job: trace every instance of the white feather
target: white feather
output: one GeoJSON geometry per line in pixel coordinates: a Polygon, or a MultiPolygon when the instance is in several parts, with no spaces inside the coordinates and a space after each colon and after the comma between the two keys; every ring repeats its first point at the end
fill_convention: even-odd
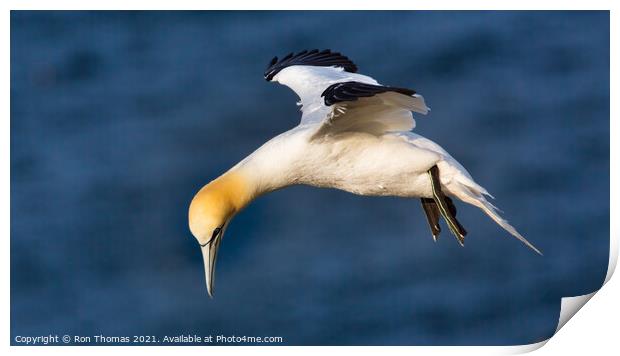
{"type": "Polygon", "coordinates": [[[337,67],[322,67],[299,65],[295,65],[283,69],[272,79],[275,81],[290,88],[299,96],[302,107],[302,114],[301,125],[322,122],[331,109],[324,105],[321,95],[326,88],[331,85],[339,82],[354,81],[370,84],[378,85],[378,82],[372,78],[364,75],[346,72],[343,68],[337,67]]]}

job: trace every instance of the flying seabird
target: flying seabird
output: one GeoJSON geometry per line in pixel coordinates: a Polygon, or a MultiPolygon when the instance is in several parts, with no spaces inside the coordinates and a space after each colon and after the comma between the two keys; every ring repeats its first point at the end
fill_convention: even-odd
{"type": "Polygon", "coordinates": [[[498,214],[498,209],[484,197],[490,195],[487,190],[475,182],[465,168],[436,143],[411,131],[416,123],[411,112],[426,114],[430,111],[421,95],[410,89],[383,85],[371,77],[357,73],[357,66],[347,57],[329,50],[305,50],[296,54],[291,53],[281,59],[273,57],[264,74],[265,80],[286,85],[299,96],[302,116],[298,126],[273,138],[226,172],[200,189],[191,202],[189,210],[189,228],[200,245],[203,254],[208,294],[213,297],[215,263],[218,250],[227,227],[233,216],[259,196],[290,185],[303,184],[318,187],[334,188],[365,196],[391,196],[419,198],[435,241],[441,232],[439,221],[441,216],[459,243],[463,245],[466,231],[456,217],[456,208],[451,198],[456,198],[479,208],[500,226],[539,254],[539,250],[530,243],[511,225],[498,214]]]}

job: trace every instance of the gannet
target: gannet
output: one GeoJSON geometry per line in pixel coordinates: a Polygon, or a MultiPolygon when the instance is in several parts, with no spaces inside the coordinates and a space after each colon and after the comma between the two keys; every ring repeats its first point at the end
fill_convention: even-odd
{"type": "Polygon", "coordinates": [[[287,54],[282,60],[275,56],[269,63],[263,77],[268,81],[280,83],[290,88],[299,96],[302,115],[300,125],[273,138],[226,172],[200,189],[191,202],[189,209],[189,228],[202,249],[208,295],[213,296],[215,266],[218,250],[227,227],[234,216],[252,201],[261,195],[295,184],[338,189],[363,196],[391,196],[419,198],[434,240],[440,235],[439,216],[443,217],[449,229],[462,246],[467,232],[456,218],[456,208],[451,198],[455,198],[479,208],[504,229],[537,253],[542,254],[511,225],[499,215],[498,209],[484,197],[493,197],[481,186],[474,181],[468,171],[438,144],[411,131],[416,125],[412,112],[425,115],[430,111],[421,95],[410,89],[383,85],[371,77],[357,73],[357,66],[346,56],[327,50],[315,50],[287,54]]]}

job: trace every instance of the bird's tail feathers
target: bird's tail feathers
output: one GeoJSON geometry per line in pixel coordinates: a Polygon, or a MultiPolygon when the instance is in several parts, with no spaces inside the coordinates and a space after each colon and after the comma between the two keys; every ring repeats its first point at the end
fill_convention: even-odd
{"type": "MultiPolygon", "coordinates": [[[[474,194],[479,195],[484,195],[489,197],[493,199],[495,199],[495,197],[488,192],[485,188],[481,186],[471,179],[466,177],[462,174],[458,174],[456,177],[457,181],[463,185],[469,190],[473,192],[474,194]]],[[[494,206],[495,210],[499,210],[498,208],[494,206]]]]}
{"type": "Polygon", "coordinates": [[[506,220],[499,215],[500,210],[488,201],[484,196],[485,195],[491,196],[486,190],[471,180],[462,176],[455,182],[458,187],[451,187],[450,192],[457,196],[460,199],[465,202],[478,207],[490,217],[494,221],[504,229],[531,249],[541,255],[542,255],[541,251],[539,250],[524,237],[506,220]]]}

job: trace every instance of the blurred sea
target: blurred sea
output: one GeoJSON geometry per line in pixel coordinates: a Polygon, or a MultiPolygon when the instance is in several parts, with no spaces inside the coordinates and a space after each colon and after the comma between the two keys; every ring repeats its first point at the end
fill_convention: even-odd
{"type": "Polygon", "coordinates": [[[601,286],[607,267],[609,244],[609,12],[33,12],[11,11],[11,343],[17,335],[210,335],[282,336],[288,345],[496,345],[533,343],[551,336],[557,324],[561,297],[589,293],[601,286]],[[219,253],[215,299],[207,298],[201,253],[187,226],[187,206],[196,191],[272,137],[296,125],[300,117],[294,92],[264,81],[262,74],[271,57],[309,48],[332,48],[350,57],[362,71],[386,84],[410,87],[423,94],[433,111],[426,117],[418,117],[416,131],[444,146],[492,193],[507,218],[545,254],[542,258],[529,250],[476,209],[457,202],[460,219],[470,232],[463,249],[445,229],[438,243],[433,242],[418,200],[367,198],[336,191],[297,186],[262,197],[237,216],[228,229],[219,253]]]}

